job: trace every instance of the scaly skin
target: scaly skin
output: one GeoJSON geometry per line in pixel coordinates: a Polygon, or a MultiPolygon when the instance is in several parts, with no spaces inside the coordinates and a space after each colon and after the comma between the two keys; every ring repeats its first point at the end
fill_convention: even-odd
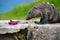
{"type": "Polygon", "coordinates": [[[29,20],[36,17],[41,17],[40,21],[38,22],[35,21],[35,23],[39,24],[43,24],[52,23],[60,23],[60,15],[59,15],[57,10],[55,6],[49,3],[43,3],[39,4],[33,7],[29,12],[26,18],[26,20],[29,20]]]}

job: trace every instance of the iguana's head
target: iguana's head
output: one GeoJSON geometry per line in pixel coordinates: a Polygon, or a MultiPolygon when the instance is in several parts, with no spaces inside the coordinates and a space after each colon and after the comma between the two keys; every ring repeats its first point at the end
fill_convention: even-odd
{"type": "Polygon", "coordinates": [[[26,18],[26,20],[28,20],[36,17],[40,17],[42,13],[40,8],[37,7],[39,6],[34,6],[29,12],[26,18]]]}

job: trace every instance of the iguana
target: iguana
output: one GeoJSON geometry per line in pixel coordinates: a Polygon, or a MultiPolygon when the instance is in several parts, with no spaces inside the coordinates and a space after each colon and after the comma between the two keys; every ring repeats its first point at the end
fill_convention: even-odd
{"type": "Polygon", "coordinates": [[[29,12],[26,18],[26,20],[27,20],[37,17],[41,17],[40,21],[38,22],[35,21],[35,23],[39,24],[43,24],[54,23],[59,23],[60,21],[59,13],[58,12],[55,6],[50,3],[43,3],[39,4],[33,7],[29,12]]]}

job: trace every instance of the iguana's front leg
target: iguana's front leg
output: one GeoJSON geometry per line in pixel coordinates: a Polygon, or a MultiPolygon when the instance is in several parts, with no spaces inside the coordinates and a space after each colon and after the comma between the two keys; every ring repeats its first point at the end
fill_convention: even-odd
{"type": "Polygon", "coordinates": [[[48,15],[47,14],[43,14],[43,18],[42,16],[40,23],[43,24],[48,24],[49,23],[48,19],[48,15]]]}
{"type": "Polygon", "coordinates": [[[48,24],[49,23],[48,19],[48,15],[45,14],[41,19],[39,22],[35,21],[36,24],[48,24]]]}

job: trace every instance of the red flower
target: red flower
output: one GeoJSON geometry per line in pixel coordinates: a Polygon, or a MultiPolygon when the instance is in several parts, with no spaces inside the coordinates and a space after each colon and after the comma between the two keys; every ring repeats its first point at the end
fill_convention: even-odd
{"type": "Polygon", "coordinates": [[[15,25],[19,23],[21,21],[15,21],[9,20],[11,21],[7,24],[14,25],[15,25]]]}

